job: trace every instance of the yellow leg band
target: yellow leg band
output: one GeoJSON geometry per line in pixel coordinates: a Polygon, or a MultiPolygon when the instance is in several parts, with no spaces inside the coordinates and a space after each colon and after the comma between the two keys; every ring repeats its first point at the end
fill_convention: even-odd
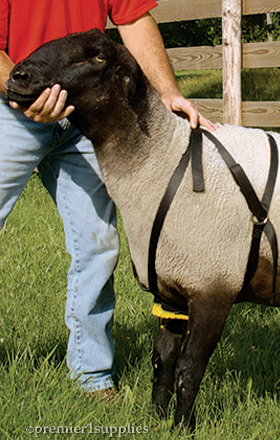
{"type": "Polygon", "coordinates": [[[152,312],[153,315],[159,318],[168,319],[187,320],[189,320],[189,316],[185,314],[172,312],[171,311],[163,310],[159,303],[154,303],[153,307],[152,312]]]}

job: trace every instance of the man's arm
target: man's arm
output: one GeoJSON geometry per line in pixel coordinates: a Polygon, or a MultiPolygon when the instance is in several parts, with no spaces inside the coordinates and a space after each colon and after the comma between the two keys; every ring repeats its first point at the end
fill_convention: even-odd
{"type": "Polygon", "coordinates": [[[184,98],[176,82],[161,36],[160,32],[156,23],[151,15],[147,13],[140,18],[132,22],[125,25],[118,26],[118,30],[125,45],[135,58],[155,89],[158,93],[162,101],[167,108],[175,112],[183,112],[187,114],[193,128],[200,124],[211,130],[215,129],[215,125],[201,116],[193,106],[190,101],[184,98]]]}
{"type": "MultiPolygon", "coordinates": [[[[14,102],[10,102],[11,107],[15,109],[20,109],[27,117],[32,119],[37,122],[47,122],[58,121],[70,115],[74,108],[73,106],[69,106],[64,109],[65,104],[67,97],[67,92],[61,89],[61,87],[57,84],[43,91],[39,97],[29,108],[21,109],[19,105],[14,102]]],[[[14,64],[5,51],[0,51],[0,94],[5,97],[5,89],[4,85],[9,76],[10,72],[14,66],[14,64]]]]}

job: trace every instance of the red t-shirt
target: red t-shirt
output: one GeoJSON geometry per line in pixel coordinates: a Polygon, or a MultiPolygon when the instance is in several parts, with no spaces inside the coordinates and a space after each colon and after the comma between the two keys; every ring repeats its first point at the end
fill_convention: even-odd
{"type": "Polygon", "coordinates": [[[114,24],[119,25],[125,24],[140,17],[157,5],[156,0],[0,0],[0,50],[5,50],[9,55],[12,60],[16,63],[23,59],[45,42],[62,37],[70,33],[85,31],[95,27],[104,31],[108,14],[114,24]]]}

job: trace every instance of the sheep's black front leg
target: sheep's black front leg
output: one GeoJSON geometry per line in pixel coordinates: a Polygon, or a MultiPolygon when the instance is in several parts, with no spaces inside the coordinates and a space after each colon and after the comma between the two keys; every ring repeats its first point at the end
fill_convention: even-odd
{"type": "Polygon", "coordinates": [[[177,405],[175,417],[175,425],[182,424],[183,427],[194,427],[194,417],[192,413],[195,400],[200,384],[210,357],[220,338],[229,309],[231,305],[220,304],[218,300],[214,302],[209,298],[202,304],[197,304],[193,303],[189,311],[190,316],[188,337],[177,363],[175,379],[177,387],[177,405]]]}
{"type": "Polygon", "coordinates": [[[167,415],[168,405],[174,390],[175,371],[178,358],[180,351],[182,341],[187,331],[187,321],[182,321],[174,319],[159,319],[159,328],[154,347],[153,356],[154,379],[152,396],[158,413],[165,416],[167,415]]]}

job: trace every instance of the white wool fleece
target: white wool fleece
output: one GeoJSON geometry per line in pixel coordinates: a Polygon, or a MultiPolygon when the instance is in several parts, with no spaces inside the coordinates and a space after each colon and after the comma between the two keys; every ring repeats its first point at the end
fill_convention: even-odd
{"type": "MultiPolygon", "coordinates": [[[[208,293],[217,287],[235,297],[242,287],[250,249],[253,225],[251,219],[251,214],[245,199],[230,172],[216,148],[207,137],[203,136],[203,168],[205,183],[205,191],[197,194],[193,190],[191,169],[189,165],[164,222],[157,249],[156,268],[158,278],[171,288],[182,288],[191,295],[196,292],[208,293]]],[[[165,116],[164,125],[155,122],[150,128],[152,133],[148,148],[141,146],[142,154],[141,163],[124,174],[107,172],[106,183],[111,196],[121,211],[132,257],[141,283],[148,286],[148,252],[151,231],[158,207],[171,177],[188,145],[191,131],[187,121],[169,113],[165,116]]],[[[218,127],[214,134],[243,168],[260,198],[263,194],[269,170],[270,150],[267,135],[261,130],[251,129],[227,125],[218,127]]],[[[280,213],[280,197],[279,178],[277,180],[270,217],[280,238],[280,226],[274,224],[280,213]]],[[[263,238],[261,252],[270,258],[268,242],[263,238]]],[[[273,134],[278,144],[280,139],[279,134],[273,134]]]]}
{"type": "MultiPolygon", "coordinates": [[[[189,168],[179,189],[173,206],[167,216],[158,251],[158,259],[156,265],[159,276],[166,278],[167,271],[170,281],[175,278],[185,289],[196,291],[208,291],[218,279],[220,287],[223,283],[225,288],[231,290],[233,297],[239,292],[243,284],[251,242],[253,224],[251,220],[251,214],[246,201],[230,172],[214,145],[204,135],[203,140],[203,166],[205,182],[205,193],[194,193],[192,189],[191,169],[189,168]],[[164,256],[164,249],[168,249],[168,261],[172,260],[172,264],[166,263],[164,256]]],[[[268,175],[270,160],[270,149],[267,136],[263,131],[226,125],[221,126],[214,134],[243,168],[260,198],[264,191],[268,175]]],[[[280,212],[280,194],[278,177],[276,184],[275,191],[269,215],[275,227],[277,235],[280,236],[280,229],[276,222],[280,212]]],[[[269,258],[269,245],[264,237],[261,252],[269,258]]],[[[273,134],[278,143],[280,139],[278,134],[273,134]]]]}

